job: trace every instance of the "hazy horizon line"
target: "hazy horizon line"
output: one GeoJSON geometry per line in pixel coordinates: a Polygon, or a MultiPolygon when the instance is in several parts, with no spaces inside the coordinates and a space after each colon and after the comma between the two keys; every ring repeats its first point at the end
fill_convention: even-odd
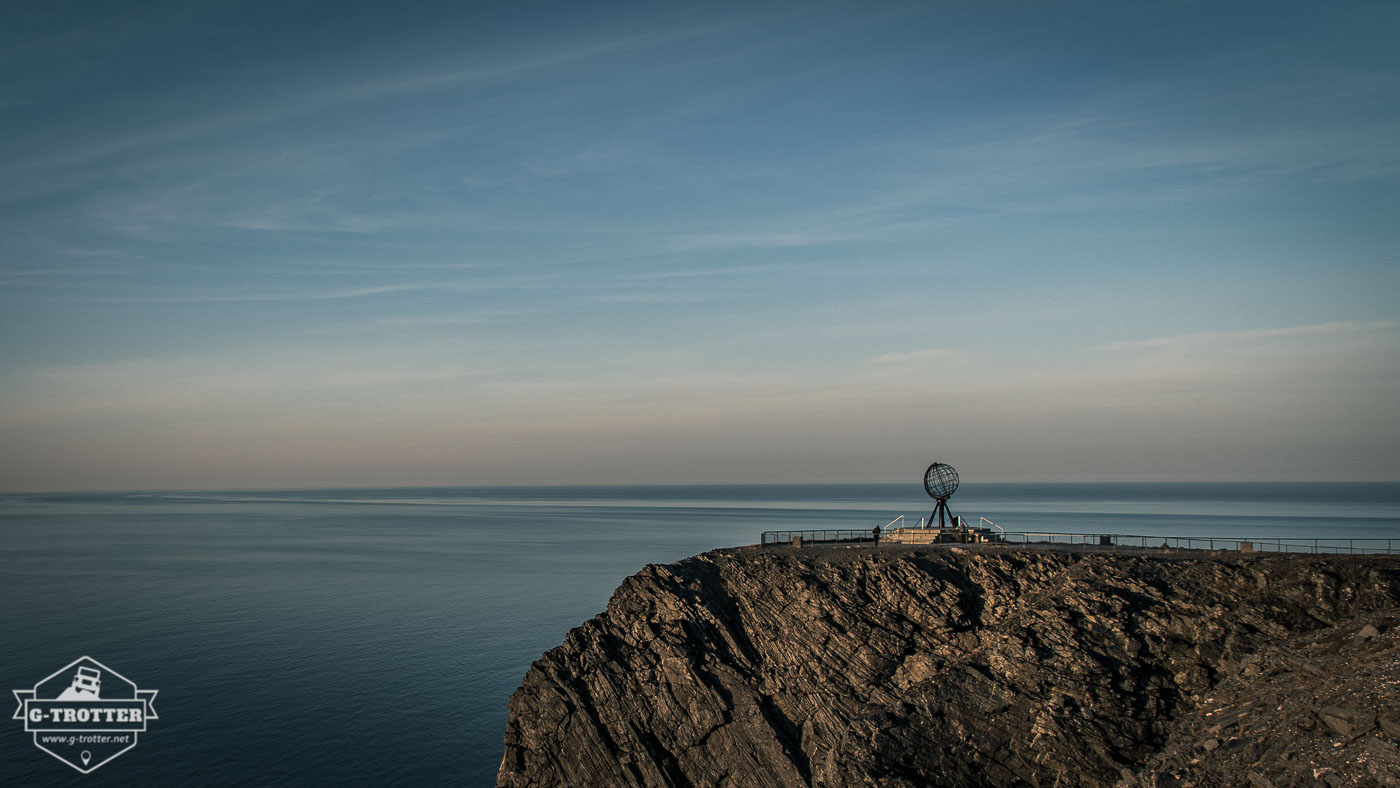
{"type": "MultiPolygon", "coordinates": [[[[334,486],[278,486],[56,489],[46,490],[0,490],[0,496],[35,495],[79,495],[247,492],[306,492],[329,491],[490,489],[538,489],[649,488],[675,487],[688,488],[721,487],[809,487],[914,486],[920,481],[731,481],[683,482],[597,482],[554,484],[529,483],[465,484],[365,484],[334,486]]],[[[1165,479],[1107,480],[1081,479],[1069,480],[997,479],[974,481],[963,480],[962,486],[1005,485],[1314,485],[1400,484],[1400,479],[1313,479],[1175,480],[1165,479]]]]}

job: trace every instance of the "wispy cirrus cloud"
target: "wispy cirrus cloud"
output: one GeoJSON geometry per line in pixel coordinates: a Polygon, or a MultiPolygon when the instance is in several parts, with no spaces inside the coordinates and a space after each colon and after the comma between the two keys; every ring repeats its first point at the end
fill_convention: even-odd
{"type": "Polygon", "coordinates": [[[390,316],[378,318],[366,323],[366,327],[379,328],[442,328],[496,325],[518,319],[527,315],[538,314],[540,310],[503,310],[496,309],[460,314],[412,315],[390,316]]]}
{"type": "MultiPolygon", "coordinates": [[[[97,160],[127,157],[138,151],[157,151],[185,141],[229,135],[338,108],[371,104],[384,100],[499,86],[553,71],[576,69],[595,61],[635,58],[662,51],[674,58],[692,44],[700,44],[699,53],[705,53],[708,45],[754,36],[754,27],[779,30],[802,16],[797,9],[758,15],[733,15],[687,24],[634,25],[624,19],[600,23],[597,29],[535,42],[527,48],[516,44],[452,50],[445,55],[436,50],[399,57],[386,69],[365,68],[332,81],[315,72],[285,74],[270,93],[265,83],[245,95],[243,101],[209,104],[203,112],[189,113],[186,107],[168,123],[147,124],[123,134],[88,135],[88,144],[69,145],[50,156],[32,156],[16,164],[26,170],[45,170],[57,166],[87,166],[97,160]]],[[[229,95],[248,85],[222,85],[229,95]]]]}
{"type": "Polygon", "coordinates": [[[174,304],[183,303],[224,303],[322,301],[361,299],[394,294],[429,291],[465,291],[473,288],[470,282],[404,283],[363,287],[317,290],[313,289],[238,293],[205,292],[182,294],[154,295],[124,299],[129,303],[174,304]]]}
{"type": "Polygon", "coordinates": [[[1119,341],[1111,342],[1103,346],[1104,351],[1148,350],[1215,345],[1234,342],[1338,336],[1372,336],[1394,332],[1400,328],[1400,321],[1388,320],[1368,320],[1364,321],[1336,321],[1275,328],[1198,332],[1140,340],[1119,341]]]}
{"type": "Polygon", "coordinates": [[[970,358],[970,354],[964,350],[936,347],[909,351],[886,353],[871,360],[874,364],[899,364],[964,361],[970,358]]]}

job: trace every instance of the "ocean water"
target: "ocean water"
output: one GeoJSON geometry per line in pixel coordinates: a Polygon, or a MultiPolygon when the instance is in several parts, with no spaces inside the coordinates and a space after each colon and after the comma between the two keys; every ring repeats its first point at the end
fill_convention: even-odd
{"type": "MultiPolygon", "coordinates": [[[[135,748],[85,776],[40,750],[17,719],[0,725],[0,785],[491,785],[500,758],[507,699],[533,660],[604,606],[617,583],[646,564],[670,562],[711,548],[756,543],[762,530],[875,527],[903,514],[913,524],[932,507],[917,485],[790,485],[412,489],[0,495],[0,680],[24,690],[82,656],[90,656],[146,689],[159,689],[154,719],[135,748]]],[[[1326,537],[1394,538],[1400,549],[1400,483],[1304,484],[968,484],[951,499],[953,511],[971,520],[986,516],[1009,531],[1063,531],[1291,539],[1326,537]]]]}

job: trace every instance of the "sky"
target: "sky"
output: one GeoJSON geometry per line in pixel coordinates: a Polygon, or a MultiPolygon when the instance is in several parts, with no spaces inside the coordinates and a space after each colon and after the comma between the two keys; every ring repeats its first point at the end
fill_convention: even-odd
{"type": "Polygon", "coordinates": [[[1400,480],[1400,35],[1396,3],[1212,2],[374,3],[280,2],[10,3],[0,33],[0,491],[709,482],[917,482],[932,460],[953,463],[966,481],[1400,480]]]}

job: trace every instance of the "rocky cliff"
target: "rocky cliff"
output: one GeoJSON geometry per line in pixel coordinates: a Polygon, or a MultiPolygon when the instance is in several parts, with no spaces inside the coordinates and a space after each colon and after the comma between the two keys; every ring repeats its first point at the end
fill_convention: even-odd
{"type": "Polygon", "coordinates": [[[1400,557],[1133,555],[1024,550],[867,548],[729,549],[642,570],[617,589],[606,611],[578,628],[532,666],[511,702],[499,786],[914,786],[1230,786],[1359,785],[1400,786],[1400,648],[1400,557]]]}

